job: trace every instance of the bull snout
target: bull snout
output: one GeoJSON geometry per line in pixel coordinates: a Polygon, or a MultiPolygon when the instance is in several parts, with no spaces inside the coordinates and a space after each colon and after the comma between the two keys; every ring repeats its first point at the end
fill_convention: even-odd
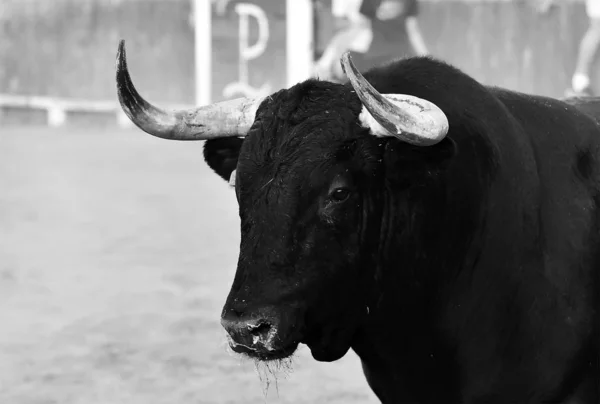
{"type": "Polygon", "coordinates": [[[263,311],[258,316],[256,312],[250,315],[239,315],[235,312],[229,312],[222,317],[221,323],[228,335],[230,347],[234,352],[247,354],[250,356],[265,360],[283,358],[292,354],[298,346],[298,342],[294,339],[294,335],[283,325],[279,316],[274,315],[269,311],[267,312],[263,311]]]}
{"type": "Polygon", "coordinates": [[[274,339],[277,331],[277,327],[272,320],[263,319],[255,320],[242,320],[222,319],[221,323],[229,335],[232,348],[239,346],[243,350],[260,350],[271,351],[275,350],[274,345],[274,339]]]}

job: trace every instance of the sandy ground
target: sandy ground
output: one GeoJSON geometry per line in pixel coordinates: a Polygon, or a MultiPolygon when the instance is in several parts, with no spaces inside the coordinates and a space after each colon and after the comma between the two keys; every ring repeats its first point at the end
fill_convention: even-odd
{"type": "MultiPolygon", "coordinates": [[[[0,404],[110,404],[265,403],[263,387],[252,364],[228,352],[218,317],[234,275],[239,238],[237,208],[233,192],[203,163],[200,143],[170,142],[150,137],[136,130],[126,131],[79,128],[61,129],[0,127],[0,404]]],[[[269,388],[266,403],[377,403],[366,383],[356,356],[352,353],[334,364],[314,362],[305,346],[295,356],[292,374],[279,376],[278,389],[269,388]]]]}

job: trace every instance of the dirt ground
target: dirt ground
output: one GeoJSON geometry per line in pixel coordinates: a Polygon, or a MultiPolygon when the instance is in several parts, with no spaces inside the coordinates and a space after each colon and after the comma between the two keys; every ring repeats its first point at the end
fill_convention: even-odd
{"type": "MultiPolygon", "coordinates": [[[[0,127],[0,404],[124,404],[265,403],[265,395],[254,365],[228,352],[218,317],[234,275],[239,238],[237,208],[234,193],[203,163],[200,143],[172,142],[153,138],[137,130],[61,129],[0,127]]],[[[272,385],[266,397],[266,403],[376,403],[353,352],[334,364],[315,362],[304,345],[294,359],[293,370],[287,378],[280,374],[277,391],[272,385]]]]}

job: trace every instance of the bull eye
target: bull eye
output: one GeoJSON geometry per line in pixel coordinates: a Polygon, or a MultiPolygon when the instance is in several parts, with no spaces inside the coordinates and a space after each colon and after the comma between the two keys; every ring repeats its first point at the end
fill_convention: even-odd
{"type": "Polygon", "coordinates": [[[330,195],[331,200],[335,201],[336,202],[342,202],[348,199],[351,193],[350,189],[344,188],[336,188],[330,195]]]}

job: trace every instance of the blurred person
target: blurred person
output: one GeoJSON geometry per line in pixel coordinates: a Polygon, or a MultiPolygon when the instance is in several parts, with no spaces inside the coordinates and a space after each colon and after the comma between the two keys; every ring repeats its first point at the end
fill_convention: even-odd
{"type": "Polygon", "coordinates": [[[352,53],[354,63],[362,71],[395,58],[419,55],[427,55],[428,51],[421,33],[418,22],[418,0],[332,0],[332,9],[337,31],[329,43],[320,59],[315,64],[315,75],[325,79],[342,80],[343,74],[339,61],[342,54],[348,50],[352,53]]]}
{"type": "MultiPolygon", "coordinates": [[[[581,40],[579,45],[576,66],[574,73],[571,80],[571,88],[566,91],[565,96],[589,96],[593,95],[590,74],[597,50],[600,45],[600,0],[586,0],[586,11],[589,21],[588,28],[581,40]]],[[[549,12],[556,4],[555,0],[538,0],[537,5],[538,12],[543,13],[549,12]]]]}
{"type": "Polygon", "coordinates": [[[580,42],[578,51],[577,64],[572,79],[572,88],[568,91],[569,95],[592,95],[590,73],[595,57],[597,51],[600,44],[600,0],[586,0],[586,12],[589,19],[589,25],[587,30],[580,42]]]}

